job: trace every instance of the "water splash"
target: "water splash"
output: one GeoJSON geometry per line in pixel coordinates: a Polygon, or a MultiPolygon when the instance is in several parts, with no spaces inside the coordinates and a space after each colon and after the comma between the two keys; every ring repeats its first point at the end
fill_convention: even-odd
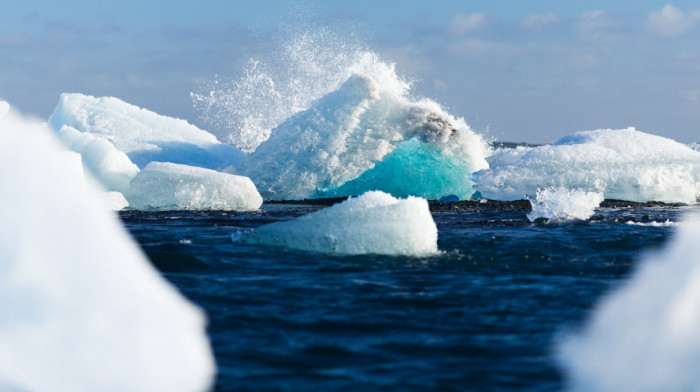
{"type": "Polygon", "coordinates": [[[337,89],[353,74],[366,75],[380,81],[384,89],[390,89],[403,95],[410,83],[405,79],[396,76],[395,65],[381,60],[377,54],[367,49],[355,38],[336,34],[325,28],[315,27],[304,32],[293,34],[292,38],[281,41],[271,53],[263,59],[251,58],[238,78],[216,78],[203,86],[199,91],[191,93],[194,105],[206,126],[223,142],[230,143],[247,152],[252,152],[263,142],[268,139],[272,129],[294,114],[309,108],[312,102],[337,89]]]}

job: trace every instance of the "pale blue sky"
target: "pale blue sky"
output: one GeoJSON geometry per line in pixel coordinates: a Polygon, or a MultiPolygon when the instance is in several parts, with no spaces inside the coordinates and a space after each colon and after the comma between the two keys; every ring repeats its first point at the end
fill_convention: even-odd
{"type": "Polygon", "coordinates": [[[399,71],[415,80],[415,92],[441,102],[452,114],[464,117],[475,129],[502,140],[548,142],[578,130],[635,126],[640,130],[687,142],[700,141],[700,4],[689,1],[575,1],[364,1],[342,2],[310,1],[291,2],[273,1],[118,1],[30,1],[6,3],[0,16],[0,95],[22,111],[48,118],[62,92],[80,92],[93,95],[111,95],[158,112],[200,123],[189,94],[216,75],[236,76],[249,58],[270,50],[272,41],[290,26],[312,22],[343,34],[359,35],[368,47],[396,65],[399,71]]]}

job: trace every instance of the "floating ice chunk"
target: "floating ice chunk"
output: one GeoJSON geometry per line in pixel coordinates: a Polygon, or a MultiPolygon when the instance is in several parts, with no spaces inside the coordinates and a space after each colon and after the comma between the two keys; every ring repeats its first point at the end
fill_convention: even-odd
{"type": "Polygon", "coordinates": [[[406,199],[397,199],[388,194],[378,191],[372,191],[330,207],[293,220],[265,225],[243,235],[240,240],[247,243],[286,247],[310,251],[344,254],[375,254],[425,256],[437,253],[437,229],[425,199],[410,197],[406,199]]]}
{"type": "Polygon", "coordinates": [[[81,154],[83,164],[90,173],[104,185],[107,190],[122,193],[127,199],[130,195],[130,182],[139,171],[138,167],[132,163],[126,154],[118,150],[107,140],[102,137],[93,134],[81,132],[70,126],[63,126],[58,133],[59,137],[69,149],[81,154]]]}
{"type": "Polygon", "coordinates": [[[396,91],[394,83],[388,88],[367,76],[353,75],[338,89],[317,100],[310,109],[296,114],[273,130],[269,139],[261,144],[243,163],[240,172],[250,177],[266,199],[298,199],[339,196],[358,195],[370,190],[383,190],[399,196],[414,195],[433,199],[452,194],[468,199],[473,192],[469,176],[472,172],[487,167],[485,156],[487,151],[483,140],[469,129],[463,119],[457,119],[446,113],[434,102],[426,100],[415,102],[408,99],[406,90],[396,91]]]}
{"type": "Polygon", "coordinates": [[[700,334],[700,241],[700,217],[696,215],[679,226],[674,237],[662,252],[647,255],[631,278],[620,288],[604,299],[595,310],[586,327],[579,334],[567,336],[558,347],[558,356],[567,373],[571,389],[585,391],[694,391],[700,389],[700,334]]]}
{"type": "Polygon", "coordinates": [[[489,169],[475,173],[476,188],[484,197],[499,200],[523,199],[525,195],[534,195],[537,189],[550,187],[576,189],[603,193],[605,198],[644,202],[648,201],[677,202],[693,204],[700,195],[700,152],[693,150],[687,146],[669,139],[637,131],[633,128],[619,130],[600,130],[575,133],[560,140],[556,144],[530,148],[502,149],[488,159],[490,165],[489,169]]]}
{"type": "Polygon", "coordinates": [[[142,210],[257,210],[262,204],[262,198],[249,178],[202,168],[170,163],[151,162],[131,181],[132,207],[142,210]]]}
{"type": "Polygon", "coordinates": [[[124,153],[140,168],[152,161],[164,161],[216,169],[220,169],[233,165],[239,165],[245,154],[233,146],[220,143],[215,136],[192,125],[184,120],[163,116],[145,109],[132,105],[113,97],[103,97],[97,98],[81,94],[62,94],[58,104],[49,120],[50,125],[56,130],[60,130],[64,125],[68,125],[80,131],[94,134],[107,140],[124,153]]]}
{"type": "Polygon", "coordinates": [[[602,193],[596,192],[589,192],[576,189],[571,190],[563,188],[554,189],[552,188],[542,189],[538,189],[536,195],[536,200],[530,199],[532,210],[527,216],[529,220],[533,222],[539,218],[543,218],[553,223],[574,220],[585,220],[591,217],[596,209],[604,199],[602,193]]]}
{"type": "Polygon", "coordinates": [[[162,278],[131,239],[114,213],[107,210],[92,182],[83,175],[77,154],[63,151],[54,133],[40,125],[29,123],[11,111],[0,119],[0,161],[6,170],[0,170],[0,182],[7,191],[0,193],[0,204],[4,207],[0,224],[0,375],[0,389],[14,391],[173,391],[192,392],[208,390],[213,382],[214,361],[207,339],[203,315],[162,278]]]}

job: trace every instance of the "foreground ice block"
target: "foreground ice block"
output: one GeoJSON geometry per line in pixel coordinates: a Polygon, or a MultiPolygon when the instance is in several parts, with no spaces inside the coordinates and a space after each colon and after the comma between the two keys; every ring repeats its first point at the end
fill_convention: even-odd
{"type": "Polygon", "coordinates": [[[99,192],[83,174],[70,153],[66,155],[54,134],[43,126],[30,123],[11,112],[0,118],[0,161],[6,170],[0,170],[0,182],[7,191],[0,193],[0,205],[4,206],[0,226],[0,366],[0,390],[41,392],[62,391],[165,391],[204,392],[211,388],[215,369],[212,353],[207,339],[203,314],[160,276],[125,230],[115,214],[107,210],[99,192]]]}
{"type": "Polygon", "coordinates": [[[558,347],[558,356],[568,377],[570,391],[696,391],[700,389],[700,311],[700,216],[695,215],[679,226],[678,231],[663,251],[647,255],[631,278],[618,289],[603,299],[582,331],[563,340],[558,347]]]}
{"type": "Polygon", "coordinates": [[[504,149],[498,151],[488,159],[491,168],[475,173],[476,189],[486,198],[500,200],[512,200],[533,197],[538,189],[547,187],[574,189],[603,193],[605,198],[642,202],[649,201],[674,202],[693,204],[700,195],[700,153],[681,143],[662,137],[637,131],[633,128],[618,130],[609,129],[574,133],[551,145],[529,148],[504,149]]]}
{"type": "Polygon", "coordinates": [[[268,140],[264,142],[243,162],[240,172],[253,180],[265,199],[299,199],[344,196],[356,196],[370,190],[381,190],[402,197],[411,195],[434,199],[449,195],[469,198],[473,192],[470,174],[486,167],[487,148],[482,138],[473,132],[462,119],[455,118],[447,113],[437,103],[427,100],[413,101],[408,95],[408,86],[397,82],[395,73],[380,80],[356,73],[337,89],[318,100],[308,110],[295,114],[273,130],[268,140]]]}
{"type": "Polygon", "coordinates": [[[126,154],[116,149],[108,140],[93,134],[81,132],[70,126],[64,126],[58,131],[58,136],[70,150],[80,154],[85,168],[109,191],[119,192],[126,198],[130,198],[130,182],[139,171],[138,167],[132,163],[126,154]]]}
{"type": "Polygon", "coordinates": [[[425,199],[410,197],[406,199],[397,199],[381,191],[371,191],[360,196],[293,220],[265,225],[243,235],[242,242],[328,253],[349,254],[372,254],[426,256],[437,253],[437,229],[425,199]]]}
{"type": "Polygon", "coordinates": [[[65,124],[83,132],[90,133],[105,139],[114,145],[118,150],[124,152],[140,169],[152,161],[164,161],[216,169],[220,169],[240,164],[245,154],[233,146],[220,143],[214,135],[200,129],[184,120],[163,116],[148,110],[132,105],[113,97],[94,97],[76,93],[62,94],[58,104],[49,120],[49,124],[58,132],[65,124]]]}
{"type": "Polygon", "coordinates": [[[249,178],[202,168],[170,163],[152,162],[143,169],[131,182],[131,207],[142,210],[256,210],[261,206],[263,201],[255,186],[249,178]]]}
{"type": "Polygon", "coordinates": [[[548,188],[546,189],[538,189],[534,200],[530,199],[532,210],[527,216],[530,221],[534,221],[541,218],[545,219],[549,222],[554,223],[559,223],[574,220],[585,220],[589,218],[594,214],[595,210],[604,199],[602,193],[596,192],[589,192],[576,189],[571,190],[563,188],[548,188]]]}

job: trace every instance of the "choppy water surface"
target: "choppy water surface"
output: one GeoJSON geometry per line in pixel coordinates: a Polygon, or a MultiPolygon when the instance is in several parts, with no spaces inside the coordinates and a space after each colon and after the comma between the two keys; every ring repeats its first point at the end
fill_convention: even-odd
{"type": "Polygon", "coordinates": [[[531,224],[526,217],[529,208],[517,203],[488,208],[489,204],[464,203],[432,205],[433,215],[439,230],[439,247],[445,254],[427,258],[372,256],[336,256],[238,244],[231,240],[236,234],[269,222],[291,219],[322,207],[317,205],[265,204],[261,211],[249,213],[213,212],[121,212],[121,217],[158,269],[189,298],[205,309],[211,322],[209,329],[219,369],[216,391],[263,390],[559,390],[564,382],[550,351],[560,333],[580,325],[598,298],[628,275],[640,254],[659,246],[669,237],[684,208],[639,206],[599,208],[591,221],[556,225],[531,224]]]}

